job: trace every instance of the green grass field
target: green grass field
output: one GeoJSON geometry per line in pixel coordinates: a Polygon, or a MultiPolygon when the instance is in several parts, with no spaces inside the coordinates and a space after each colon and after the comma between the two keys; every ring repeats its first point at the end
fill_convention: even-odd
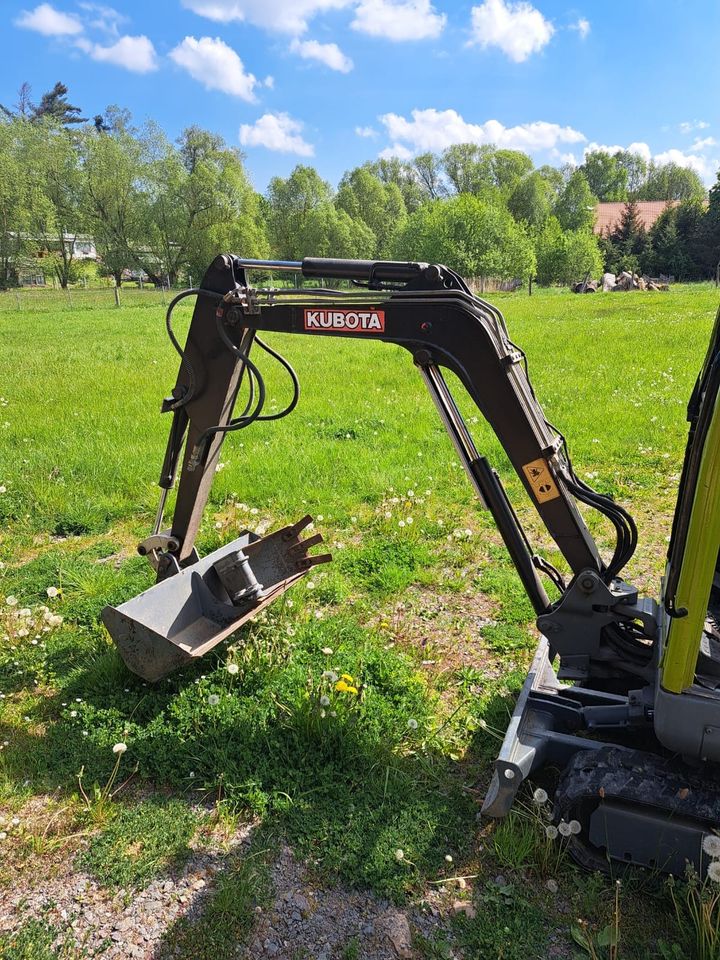
{"type": "MultiPolygon", "coordinates": [[[[88,870],[102,888],[137,890],[184,857],[206,832],[257,820],[251,851],[255,864],[269,864],[278,845],[287,842],[321,885],[342,881],[406,905],[440,886],[476,908],[448,919],[446,935],[416,941],[419,957],[463,956],[470,960],[591,956],[570,934],[580,916],[593,936],[610,922],[616,901],[612,882],[583,876],[547,842],[527,800],[499,827],[476,817],[495,753],[533,648],[532,614],[489,519],[479,508],[407,353],[379,343],[273,336],[300,376],[303,397],[294,415],[274,424],[258,424],[227,440],[198,546],[204,554],[248,526],[265,532],[310,512],[336,558],[206,659],[151,688],[127,672],[97,618],[103,605],[127,599],[152,583],[151,570],[133,551],[151,527],[168,422],[158,410],[176,375],[176,357],[165,337],[161,306],[114,309],[0,311],[0,816],[0,886],[74,869],[88,870]],[[116,760],[112,744],[126,742],[115,784],[133,778],[112,800],[103,792],[116,760]],[[361,694],[336,692],[327,672],[349,673],[361,694]]],[[[657,594],[686,434],[685,409],[717,309],[719,291],[698,284],[658,294],[575,296],[557,291],[495,296],[515,341],[526,351],[537,396],[568,440],[576,471],[629,507],[639,524],[641,547],[625,576],[657,594]]],[[[254,904],[266,896],[267,869],[242,870],[229,852],[225,876],[200,919],[172,927],[165,939],[179,957],[218,957],[239,936],[251,936],[254,904]],[[242,901],[229,920],[221,898],[242,901]]],[[[680,957],[686,931],[674,923],[671,894],[661,880],[637,875],[622,882],[620,958],[680,957]]],[[[499,468],[531,534],[558,563],[490,430],[452,382],[481,452],[499,468]]],[[[0,956],[43,957],[45,929],[29,909],[20,939],[0,940],[0,956]]],[[[287,384],[265,356],[270,402],[280,409],[288,396],[287,384]]],[[[608,529],[588,518],[601,546],[611,543],[608,529]]]]}

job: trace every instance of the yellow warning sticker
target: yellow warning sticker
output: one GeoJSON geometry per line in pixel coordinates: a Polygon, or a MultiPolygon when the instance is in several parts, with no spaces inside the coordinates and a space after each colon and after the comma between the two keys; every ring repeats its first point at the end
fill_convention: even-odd
{"type": "Polygon", "coordinates": [[[541,504],[559,497],[560,493],[550,471],[547,461],[543,457],[523,465],[523,470],[532,490],[537,502],[541,504]]]}

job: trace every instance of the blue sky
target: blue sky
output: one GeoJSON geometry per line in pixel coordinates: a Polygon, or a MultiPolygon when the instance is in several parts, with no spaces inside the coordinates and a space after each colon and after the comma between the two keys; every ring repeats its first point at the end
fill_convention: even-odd
{"type": "Polygon", "coordinates": [[[174,138],[187,124],[205,125],[244,149],[253,183],[262,191],[272,175],[286,175],[297,162],[310,163],[335,184],[344,170],[382,154],[405,156],[466,140],[527,150],[538,163],[582,162],[583,151],[595,144],[633,148],[643,154],[692,166],[711,184],[720,163],[720,56],[720,3],[716,0],[607,0],[601,3],[591,0],[476,0],[464,3],[447,0],[154,0],[117,2],[113,7],[87,0],[53,0],[52,4],[1,0],[0,103],[14,103],[20,82],[28,80],[37,96],[60,79],[69,86],[72,99],[91,117],[113,102],[130,109],[138,122],[152,116],[174,138]]]}

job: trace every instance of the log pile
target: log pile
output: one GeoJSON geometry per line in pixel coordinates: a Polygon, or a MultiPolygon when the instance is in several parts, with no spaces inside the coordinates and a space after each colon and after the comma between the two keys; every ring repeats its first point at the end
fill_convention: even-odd
{"type": "Polygon", "coordinates": [[[586,278],[571,285],[572,292],[581,293],[596,292],[599,288],[604,292],[626,292],[635,290],[652,291],[669,291],[669,284],[665,278],[652,278],[646,275],[641,276],[625,271],[617,275],[608,272],[604,274],[599,282],[586,278]]]}

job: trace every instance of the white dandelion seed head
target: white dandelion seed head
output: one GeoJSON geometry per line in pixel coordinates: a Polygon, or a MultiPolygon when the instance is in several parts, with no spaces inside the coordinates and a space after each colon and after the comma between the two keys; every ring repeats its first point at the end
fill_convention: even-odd
{"type": "Polygon", "coordinates": [[[569,823],[563,821],[559,822],[558,829],[559,834],[563,837],[568,837],[571,835],[572,831],[569,823]]]}
{"type": "Polygon", "coordinates": [[[573,819],[568,824],[570,831],[571,835],[579,835],[582,829],[581,825],[579,821],[573,819]]]}
{"type": "Polygon", "coordinates": [[[231,675],[237,675],[239,671],[239,667],[237,663],[232,662],[227,664],[226,668],[228,673],[231,675]]]}
{"type": "Polygon", "coordinates": [[[453,862],[453,858],[452,855],[448,854],[446,854],[444,859],[447,863],[451,863],[453,862]]]}
{"type": "Polygon", "coordinates": [[[336,683],[339,678],[337,672],[331,670],[327,670],[322,673],[322,678],[328,680],[332,683],[336,683]]]}
{"type": "Polygon", "coordinates": [[[320,702],[321,706],[326,707],[330,705],[330,699],[327,695],[323,695],[322,697],[321,695],[320,702]]]}
{"type": "Polygon", "coordinates": [[[551,840],[551,841],[556,839],[558,835],[558,829],[553,825],[551,824],[546,826],[545,831],[547,839],[551,840]]]}
{"type": "Polygon", "coordinates": [[[24,618],[26,619],[32,617],[32,612],[30,608],[20,608],[16,613],[17,618],[24,618]]]}
{"type": "Polygon", "coordinates": [[[396,849],[395,853],[395,857],[397,861],[401,861],[404,859],[405,855],[403,850],[401,849],[396,849]]]}
{"type": "Polygon", "coordinates": [[[487,722],[482,718],[480,718],[477,722],[478,727],[483,730],[487,730],[488,726],[487,722]]]}
{"type": "Polygon", "coordinates": [[[309,591],[310,590],[314,589],[316,585],[314,581],[311,580],[306,583],[306,587],[309,591]]]}
{"type": "Polygon", "coordinates": [[[210,694],[207,699],[208,704],[211,706],[215,706],[219,704],[220,700],[219,695],[215,694],[210,694]]]}
{"type": "Polygon", "coordinates": [[[412,718],[410,718],[407,722],[407,727],[412,730],[416,730],[418,727],[418,721],[412,718]]]}
{"type": "Polygon", "coordinates": [[[46,593],[49,598],[56,598],[60,595],[60,591],[56,586],[51,586],[46,589],[46,593]]]}
{"type": "Polygon", "coordinates": [[[533,794],[533,801],[539,805],[543,805],[547,803],[549,798],[547,792],[541,788],[536,788],[533,794]]]}
{"type": "Polygon", "coordinates": [[[127,749],[127,744],[123,742],[119,742],[114,745],[112,749],[114,754],[122,755],[127,749]]]}
{"type": "Polygon", "coordinates": [[[11,595],[11,596],[6,597],[6,605],[11,606],[16,606],[18,602],[17,598],[16,597],[11,595]]]}
{"type": "Polygon", "coordinates": [[[707,855],[713,859],[717,859],[720,858],[720,836],[713,834],[709,834],[704,836],[702,843],[702,849],[707,855]]]}
{"type": "Polygon", "coordinates": [[[708,865],[707,872],[707,876],[712,882],[716,883],[720,883],[720,861],[714,860],[708,865]]]}

